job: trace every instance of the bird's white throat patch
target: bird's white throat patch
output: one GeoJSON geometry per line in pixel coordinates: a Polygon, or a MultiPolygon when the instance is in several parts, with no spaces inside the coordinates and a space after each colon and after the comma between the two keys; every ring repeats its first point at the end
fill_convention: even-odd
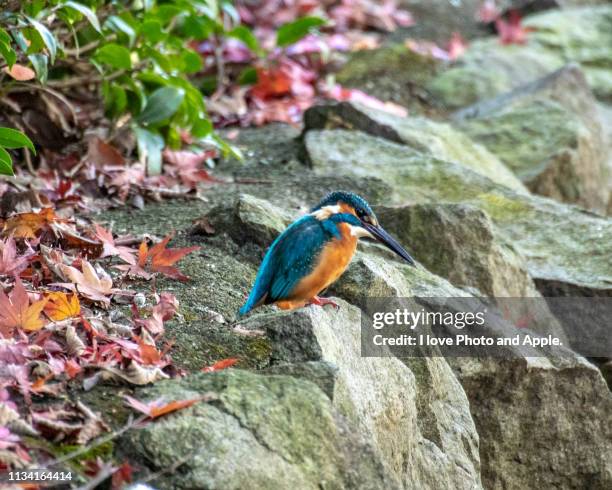
{"type": "Polygon", "coordinates": [[[365,237],[370,238],[374,238],[372,234],[369,231],[362,227],[358,226],[348,225],[350,228],[350,232],[351,236],[354,236],[358,238],[362,238],[365,237]]]}
{"type": "Polygon", "coordinates": [[[312,216],[321,221],[328,219],[331,215],[340,213],[341,209],[339,205],[328,205],[330,206],[325,206],[311,213],[312,216]]]}

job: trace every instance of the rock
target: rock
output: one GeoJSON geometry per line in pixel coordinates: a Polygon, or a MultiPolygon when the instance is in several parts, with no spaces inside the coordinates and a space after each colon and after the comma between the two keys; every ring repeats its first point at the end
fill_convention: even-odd
{"type": "Polygon", "coordinates": [[[486,32],[484,26],[478,22],[477,14],[482,2],[478,0],[463,0],[459,2],[450,2],[446,0],[400,0],[398,4],[409,11],[412,15],[415,21],[414,25],[400,30],[391,36],[393,40],[408,37],[431,40],[443,46],[448,41],[452,32],[459,32],[468,39],[482,35],[486,32]]]}
{"type": "Polygon", "coordinates": [[[348,60],[336,75],[337,80],[343,87],[360,89],[384,101],[391,101],[408,108],[410,113],[420,113],[433,114],[445,110],[425,87],[439,69],[439,62],[411,51],[402,44],[393,44],[388,46],[370,50],[357,51],[351,54],[348,60]]]}
{"type": "Polygon", "coordinates": [[[580,69],[575,65],[570,65],[543,78],[488,101],[484,101],[461,111],[455,115],[459,127],[475,140],[481,143],[502,160],[533,192],[565,202],[579,204],[585,207],[605,211],[609,192],[605,185],[604,168],[608,153],[601,125],[598,120],[596,103],[580,69]]]}
{"type": "Polygon", "coordinates": [[[528,273],[524,261],[505,238],[501,237],[485,212],[475,206],[463,204],[442,203],[440,204],[421,204],[399,207],[376,207],[377,216],[387,231],[393,234],[410,252],[418,261],[435,274],[445,278],[459,288],[467,286],[479,290],[485,295],[495,297],[533,297],[539,295],[528,273]]]}
{"type": "Polygon", "coordinates": [[[541,77],[562,66],[563,62],[559,56],[538,46],[527,49],[520,45],[502,45],[497,38],[486,38],[473,41],[466,53],[448,69],[432,79],[426,88],[431,92],[433,97],[439,99],[449,110],[458,109],[495,96],[541,77]]]}
{"type": "Polygon", "coordinates": [[[533,41],[549,50],[559,54],[565,62],[574,61],[580,63],[585,73],[586,78],[595,95],[604,100],[612,100],[612,5],[606,5],[558,10],[552,10],[528,17],[524,21],[524,26],[535,29],[531,36],[533,41]]]}
{"type": "Polygon", "coordinates": [[[607,215],[612,215],[612,105],[608,104],[598,104],[597,109],[599,117],[598,118],[601,123],[603,129],[605,142],[608,150],[608,156],[605,167],[606,173],[606,181],[609,192],[607,211],[607,215]]]}
{"type": "Polygon", "coordinates": [[[612,486],[612,397],[599,371],[578,356],[558,358],[552,357],[533,357],[504,362],[498,360],[458,359],[450,360],[470,400],[470,408],[480,436],[483,487],[517,489],[526,488],[581,488],[604,489],[612,486]]]}
{"type": "Polygon", "coordinates": [[[138,399],[151,400],[163,397],[168,400],[182,400],[212,394],[217,400],[202,402],[139,429],[126,432],[119,442],[120,455],[134,457],[150,472],[160,471],[161,475],[156,481],[160,488],[190,489],[194,488],[255,489],[284,489],[291,487],[302,489],[381,488],[397,488],[385,472],[376,455],[363,440],[359,439],[333,408],[329,399],[311,382],[287,376],[267,376],[235,370],[213,373],[201,373],[140,390],[137,395],[138,399]],[[181,460],[180,471],[166,471],[181,460]]]}
{"type": "Polygon", "coordinates": [[[391,142],[360,133],[338,130],[308,131],[304,139],[307,152],[314,169],[354,175],[361,178],[374,174],[385,181],[395,190],[387,196],[386,204],[427,203],[442,201],[469,203],[485,211],[508,241],[512,242],[517,251],[526,258],[528,271],[542,294],[564,288],[563,294],[609,295],[612,290],[612,264],[609,259],[612,254],[612,221],[544,198],[516,193],[459,164],[438,159],[391,142]]]}
{"type": "Polygon", "coordinates": [[[520,192],[526,192],[525,186],[492,154],[480,145],[476,144],[447,124],[435,122],[425,118],[401,117],[368,108],[356,103],[342,102],[312,107],[306,112],[304,121],[305,129],[330,129],[337,128],[356,129],[400,143],[442,159],[461,163],[499,183],[520,192]]]}
{"type": "Polygon", "coordinates": [[[478,438],[473,428],[465,395],[445,360],[440,357],[421,360],[418,372],[394,357],[361,357],[359,309],[339,300],[341,309],[309,307],[297,311],[254,316],[247,320],[254,328],[266,329],[273,347],[271,358],[273,363],[300,363],[308,361],[324,361],[334,363],[338,369],[332,402],[366,440],[370,441],[379,453],[388,472],[404,488],[458,488],[467,489],[480,488],[478,453],[478,438]]]}
{"type": "Polygon", "coordinates": [[[259,371],[266,374],[274,374],[290,376],[298,378],[305,379],[314,383],[331,399],[333,399],[336,380],[338,369],[334,364],[324,361],[308,361],[297,363],[285,363],[275,364],[259,371]]]}
{"type": "Polygon", "coordinates": [[[291,218],[281,212],[267,201],[247,194],[240,194],[233,203],[221,205],[212,209],[206,216],[213,228],[224,231],[239,244],[247,242],[254,242],[263,246],[268,246],[286,227],[291,218]]]}
{"type": "Polygon", "coordinates": [[[528,42],[523,45],[503,45],[495,38],[474,41],[464,56],[451,68],[435,77],[426,87],[449,108],[460,108],[484,99],[490,98],[543,76],[571,61],[580,63],[590,86],[598,98],[612,99],[612,66],[610,62],[610,47],[612,43],[612,5],[551,10],[524,18],[523,24],[535,30],[528,34],[528,42]]]}
{"type": "Polygon", "coordinates": [[[528,273],[525,261],[506,238],[502,237],[485,212],[471,205],[442,203],[438,204],[420,204],[398,207],[375,207],[377,216],[386,229],[408,249],[414,258],[435,274],[448,280],[455,286],[478,295],[501,299],[498,306],[506,308],[506,318],[517,324],[529,317],[529,328],[541,335],[553,335],[568,344],[568,340],[560,324],[552,314],[528,273]],[[514,300],[504,302],[504,298],[522,298],[514,300]]]}
{"type": "MultiPolygon", "coordinates": [[[[579,488],[586,481],[595,488],[605,488],[612,483],[612,411],[612,396],[598,370],[579,356],[564,348],[540,349],[530,358],[517,353],[507,360],[447,357],[470,399],[470,411],[476,423],[480,441],[483,488],[532,488],[535,483],[543,488],[579,488]]],[[[363,291],[374,286],[373,296],[390,296],[390,291],[397,291],[396,295],[449,298],[466,295],[442,279],[424,271],[397,264],[381,256],[360,254],[334,288],[337,293],[348,297],[357,304],[364,305],[363,291]]],[[[436,358],[412,358],[406,361],[418,380],[430,387],[416,392],[425,397],[444,388],[435,378],[431,369],[423,371],[418,368],[436,358]],[[428,373],[433,376],[427,384],[428,373]]],[[[507,337],[514,329],[507,324],[502,326],[507,337]]],[[[426,417],[424,425],[435,427],[436,423],[426,417]]],[[[419,418],[428,416],[420,412],[419,418]]]]}

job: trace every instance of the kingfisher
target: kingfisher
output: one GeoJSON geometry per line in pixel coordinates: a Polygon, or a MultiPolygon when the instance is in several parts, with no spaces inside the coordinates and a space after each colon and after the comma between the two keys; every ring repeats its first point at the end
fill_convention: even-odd
{"type": "Polygon", "coordinates": [[[358,239],[363,237],[373,239],[383,244],[411,265],[415,267],[415,262],[405,249],[381,227],[373,211],[365,199],[351,192],[335,191],[327,195],[306,215],[293,222],[270,246],[260,266],[252,289],[246,302],[239,311],[242,316],[260,305],[274,304],[281,309],[294,309],[311,304],[322,306],[327,304],[340,308],[333,300],[317,296],[341,276],[349,264],[356,250],[358,239]]]}

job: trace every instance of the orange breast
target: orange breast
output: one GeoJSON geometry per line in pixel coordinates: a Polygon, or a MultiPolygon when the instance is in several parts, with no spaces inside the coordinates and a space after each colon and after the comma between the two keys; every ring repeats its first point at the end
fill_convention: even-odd
{"type": "Polygon", "coordinates": [[[312,272],[298,283],[289,299],[276,303],[280,308],[287,309],[294,308],[302,306],[338,279],[346,269],[352,258],[355,252],[357,244],[357,237],[351,236],[349,224],[344,223],[340,223],[338,227],[341,233],[341,238],[331,240],[323,249],[312,272]]]}

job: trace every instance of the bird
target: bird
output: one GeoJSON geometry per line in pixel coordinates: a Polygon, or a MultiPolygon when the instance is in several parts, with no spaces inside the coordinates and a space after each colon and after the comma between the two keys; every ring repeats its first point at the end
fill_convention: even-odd
{"type": "Polygon", "coordinates": [[[381,227],[375,215],[367,201],[355,193],[344,191],[334,191],[325,196],[309,213],[293,222],[276,238],[267,251],[257,273],[254,284],[246,301],[239,311],[239,317],[262,305],[273,304],[284,310],[296,309],[311,304],[320,306],[329,305],[340,308],[335,302],[327,298],[318,297],[320,293],[337,280],[347,268],[356,250],[358,238],[371,238],[383,244],[411,265],[415,267],[415,261],[403,247],[381,227]]]}

